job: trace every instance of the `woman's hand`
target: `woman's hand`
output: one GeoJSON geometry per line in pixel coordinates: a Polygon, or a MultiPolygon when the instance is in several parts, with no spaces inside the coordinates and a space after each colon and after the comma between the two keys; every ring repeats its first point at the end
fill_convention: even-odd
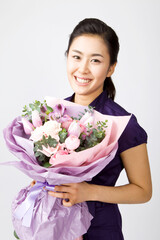
{"type": "Polygon", "coordinates": [[[63,205],[67,207],[70,207],[75,204],[78,203],[91,200],[91,184],[89,184],[86,182],[82,182],[80,183],[72,183],[64,184],[59,186],[55,186],[55,190],[56,192],[51,191],[47,192],[50,193],[48,194],[55,197],[62,198],[63,200],[63,205]]]}
{"type": "Polygon", "coordinates": [[[32,188],[36,183],[36,182],[37,181],[33,180],[30,185],[31,185],[32,188]]]}

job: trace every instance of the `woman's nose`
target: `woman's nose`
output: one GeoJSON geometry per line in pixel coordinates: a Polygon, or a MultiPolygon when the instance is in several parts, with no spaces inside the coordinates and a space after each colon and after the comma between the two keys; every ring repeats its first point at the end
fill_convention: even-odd
{"type": "Polygon", "coordinates": [[[81,61],[80,65],[79,66],[79,72],[82,73],[88,73],[89,71],[88,61],[81,61]]]}

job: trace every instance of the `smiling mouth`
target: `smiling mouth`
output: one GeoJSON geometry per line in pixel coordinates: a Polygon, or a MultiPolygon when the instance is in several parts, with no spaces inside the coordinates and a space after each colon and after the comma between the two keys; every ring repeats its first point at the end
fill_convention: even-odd
{"type": "Polygon", "coordinates": [[[84,79],[80,78],[79,78],[75,76],[75,79],[80,83],[88,83],[92,80],[91,79],[87,79],[83,78],[84,79]]]}

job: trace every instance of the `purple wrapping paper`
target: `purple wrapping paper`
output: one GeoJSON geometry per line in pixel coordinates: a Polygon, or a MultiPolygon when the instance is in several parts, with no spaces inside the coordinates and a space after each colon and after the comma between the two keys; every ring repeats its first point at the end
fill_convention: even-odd
{"type": "MultiPolygon", "coordinates": [[[[20,220],[14,217],[14,213],[17,208],[26,198],[31,187],[30,185],[20,191],[12,203],[12,217],[13,225],[17,234],[21,240],[45,240],[47,235],[47,240],[74,240],[86,233],[91,223],[93,217],[89,212],[86,202],[76,204],[71,207],[64,207],[61,199],[50,196],[46,190],[42,189],[35,202],[32,215],[31,225],[29,228],[22,225],[23,218],[20,220]]],[[[38,164],[33,151],[33,142],[29,140],[27,135],[24,132],[21,117],[17,117],[4,131],[4,137],[8,148],[20,161],[9,162],[3,163],[5,164],[14,166],[36,181],[46,182],[50,185],[60,185],[66,183],[76,183],[85,181],[89,181],[103,169],[114,157],[118,147],[118,142],[114,147],[110,154],[86,166],[72,167],[62,167],[46,168],[42,167],[38,164]]]]}
{"type": "MultiPolygon", "coordinates": [[[[51,240],[55,239],[60,240],[74,240],[79,236],[83,235],[86,231],[86,229],[90,226],[90,222],[92,217],[88,212],[88,208],[86,203],[82,203],[76,204],[71,207],[63,207],[61,199],[50,196],[47,192],[42,190],[37,199],[35,203],[34,211],[33,212],[32,223],[30,228],[22,226],[22,221],[16,219],[12,214],[13,225],[17,233],[21,240],[45,240],[43,239],[51,240]]],[[[32,186],[28,186],[20,191],[16,197],[12,204],[12,213],[14,213],[15,209],[22,203],[27,196],[29,190],[32,186]]]]}

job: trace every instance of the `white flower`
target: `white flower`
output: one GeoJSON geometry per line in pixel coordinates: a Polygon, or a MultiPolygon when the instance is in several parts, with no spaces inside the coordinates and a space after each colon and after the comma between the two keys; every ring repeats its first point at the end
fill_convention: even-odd
{"type": "Polygon", "coordinates": [[[57,134],[62,130],[61,125],[62,124],[56,121],[54,121],[50,120],[52,121],[47,121],[43,126],[45,132],[48,136],[51,135],[49,136],[54,137],[55,135],[59,135],[57,134]]]}
{"type": "Polygon", "coordinates": [[[42,140],[43,134],[47,139],[50,135],[53,139],[54,138],[58,141],[59,141],[59,137],[58,135],[59,131],[61,131],[62,130],[61,125],[61,123],[56,122],[58,121],[54,121],[50,120],[52,121],[46,121],[44,125],[36,128],[31,134],[31,135],[30,139],[34,141],[35,142],[41,140],[42,140]]]}
{"type": "Polygon", "coordinates": [[[43,126],[39,127],[38,127],[33,131],[31,133],[30,139],[34,141],[34,142],[38,142],[36,141],[42,140],[43,135],[45,135],[43,128],[43,126]]]}

